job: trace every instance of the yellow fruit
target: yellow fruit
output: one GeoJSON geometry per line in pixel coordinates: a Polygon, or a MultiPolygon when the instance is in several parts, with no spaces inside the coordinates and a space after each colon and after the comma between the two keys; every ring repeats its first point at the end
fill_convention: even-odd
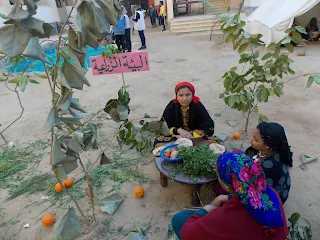
{"type": "Polygon", "coordinates": [[[239,132],[235,132],[232,134],[232,138],[236,140],[239,139],[240,139],[240,133],[239,132]]]}
{"type": "Polygon", "coordinates": [[[52,226],[55,222],[55,217],[50,213],[46,214],[45,214],[42,219],[42,224],[45,226],[52,226]]]}
{"type": "MultiPolygon", "coordinates": [[[[63,191],[63,187],[59,184],[59,181],[55,186],[55,188],[54,188],[56,192],[62,192],[63,191]]],[[[62,182],[63,186],[64,186],[64,185],[62,182]]]]}
{"type": "Polygon", "coordinates": [[[73,178],[69,177],[68,179],[63,181],[63,183],[65,186],[66,187],[71,187],[73,184],[73,178]]]}
{"type": "Polygon", "coordinates": [[[144,195],[144,188],[142,186],[138,186],[136,187],[135,187],[134,191],[134,195],[139,198],[142,198],[144,195]]]}

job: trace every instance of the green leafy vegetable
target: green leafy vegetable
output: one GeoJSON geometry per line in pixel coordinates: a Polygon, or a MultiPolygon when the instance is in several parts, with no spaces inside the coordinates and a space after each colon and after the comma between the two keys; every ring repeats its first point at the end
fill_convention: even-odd
{"type": "Polygon", "coordinates": [[[182,173],[193,176],[211,176],[215,177],[217,175],[216,174],[213,168],[214,164],[216,163],[219,156],[219,154],[214,153],[209,147],[208,145],[202,145],[198,147],[191,147],[185,148],[179,151],[179,154],[183,159],[182,173]]]}

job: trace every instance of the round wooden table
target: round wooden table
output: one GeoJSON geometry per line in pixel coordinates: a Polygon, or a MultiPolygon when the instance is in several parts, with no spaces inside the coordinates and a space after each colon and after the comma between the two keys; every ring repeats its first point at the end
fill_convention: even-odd
{"type": "MultiPolygon", "coordinates": [[[[191,202],[194,207],[198,207],[201,206],[200,200],[198,196],[199,192],[200,189],[203,184],[209,183],[217,180],[217,177],[203,177],[205,176],[192,177],[187,175],[181,174],[183,173],[175,174],[173,171],[173,167],[177,165],[181,165],[181,163],[171,163],[167,161],[166,161],[160,157],[156,157],[155,160],[156,167],[157,167],[160,173],[160,183],[162,187],[167,187],[168,183],[168,179],[170,179],[176,182],[189,185],[192,187],[192,197],[191,202]]],[[[198,146],[202,144],[210,144],[211,142],[201,139],[194,139],[193,142],[194,146],[198,146]]]]}

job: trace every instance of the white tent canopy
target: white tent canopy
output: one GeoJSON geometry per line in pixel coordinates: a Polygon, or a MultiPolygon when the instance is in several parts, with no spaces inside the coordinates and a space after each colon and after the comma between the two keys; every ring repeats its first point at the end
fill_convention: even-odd
{"type": "Polygon", "coordinates": [[[246,25],[245,30],[251,34],[261,33],[263,36],[261,40],[265,42],[266,45],[268,45],[272,42],[276,42],[280,40],[286,36],[285,30],[292,26],[295,17],[299,25],[305,26],[309,21],[313,17],[317,17],[318,21],[320,18],[320,0],[268,0],[259,6],[246,20],[246,25]]]}

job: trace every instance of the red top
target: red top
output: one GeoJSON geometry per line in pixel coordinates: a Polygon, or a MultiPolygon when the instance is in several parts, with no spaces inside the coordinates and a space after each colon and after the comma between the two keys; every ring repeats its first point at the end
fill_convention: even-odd
{"type": "Polygon", "coordinates": [[[264,227],[253,218],[241,204],[237,197],[234,197],[221,207],[216,208],[204,216],[197,215],[193,215],[189,217],[183,226],[180,233],[182,240],[287,240],[289,234],[283,207],[281,206],[282,215],[284,220],[284,226],[271,229],[264,227]]]}

